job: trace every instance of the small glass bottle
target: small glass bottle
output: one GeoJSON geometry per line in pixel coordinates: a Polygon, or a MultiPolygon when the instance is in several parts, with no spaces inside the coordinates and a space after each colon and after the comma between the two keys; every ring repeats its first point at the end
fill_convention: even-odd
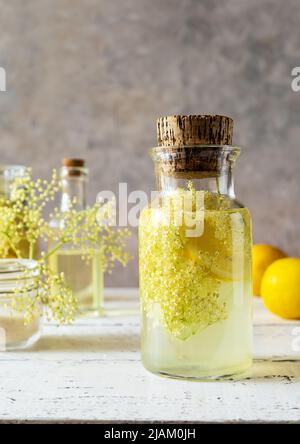
{"type": "Polygon", "coordinates": [[[0,351],[16,350],[25,348],[31,346],[39,339],[41,332],[41,325],[42,321],[40,316],[40,312],[32,313],[33,320],[27,324],[23,313],[12,308],[12,302],[18,302],[18,298],[22,298],[22,305],[26,306],[30,305],[30,300],[36,296],[38,285],[37,278],[38,274],[36,270],[36,261],[25,259],[0,259],[0,351]],[[29,290],[18,294],[18,289],[25,285],[29,290]]]}
{"type": "MultiPolygon", "coordinates": [[[[103,258],[100,243],[98,249],[92,248],[90,252],[90,258],[83,257],[84,251],[77,247],[67,244],[49,256],[49,263],[50,267],[54,273],[59,273],[63,272],[67,283],[72,290],[78,301],[78,314],[103,314],[103,258]]],[[[71,205],[74,210],[81,211],[87,208],[87,203],[86,188],[88,176],[88,170],[83,159],[64,159],[62,168],[60,172],[62,187],[60,210],[63,213],[69,210],[71,205]]],[[[51,227],[59,230],[61,228],[60,221],[54,219],[49,222],[51,227]]],[[[50,244],[48,249],[51,250],[56,245],[50,244]]]]}
{"type": "Polygon", "coordinates": [[[209,378],[215,379],[241,373],[248,369],[252,361],[252,319],[251,252],[252,246],[250,214],[235,198],[233,180],[233,168],[240,150],[232,145],[233,120],[224,116],[168,116],[157,120],[158,146],[151,151],[156,170],[158,193],[152,203],[141,212],[139,231],[140,286],[142,321],[142,362],[147,369],[157,374],[178,378],[204,379],[209,378]]]}

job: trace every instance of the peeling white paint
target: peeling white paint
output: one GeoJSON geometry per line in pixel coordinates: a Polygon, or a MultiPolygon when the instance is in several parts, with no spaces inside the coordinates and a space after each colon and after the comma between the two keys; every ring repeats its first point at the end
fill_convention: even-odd
{"type": "MultiPolygon", "coordinates": [[[[275,421],[300,421],[300,367],[299,352],[292,350],[292,329],[300,323],[283,321],[271,315],[264,309],[259,300],[255,300],[255,350],[256,360],[248,380],[199,383],[160,378],[148,373],[140,364],[139,343],[139,315],[114,316],[110,310],[110,316],[102,319],[80,319],[74,325],[58,328],[50,323],[46,326],[41,341],[33,350],[16,353],[0,353],[0,421],[93,421],[102,422],[169,421],[182,422],[275,421]]],[[[137,291],[110,291],[110,308],[137,309],[136,297],[137,291]],[[123,301],[118,304],[118,297],[123,301]]]]}

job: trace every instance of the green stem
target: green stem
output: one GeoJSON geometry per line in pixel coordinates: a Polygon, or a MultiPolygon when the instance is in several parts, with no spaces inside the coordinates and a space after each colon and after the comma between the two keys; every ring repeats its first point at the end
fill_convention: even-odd
{"type": "Polygon", "coordinates": [[[216,176],[216,181],[217,189],[217,193],[220,194],[220,187],[219,176],[216,176]]]}
{"type": "Polygon", "coordinates": [[[56,243],[56,246],[49,250],[47,253],[44,257],[45,261],[46,260],[58,250],[67,242],[61,241],[60,242],[59,241],[57,245],[56,243]]]}
{"type": "Polygon", "coordinates": [[[22,255],[21,255],[19,250],[15,247],[8,234],[7,233],[2,231],[1,234],[3,234],[7,239],[10,247],[13,251],[17,257],[17,258],[21,259],[22,257],[22,255]]]}
{"type": "Polygon", "coordinates": [[[33,259],[34,252],[35,242],[30,242],[29,247],[29,258],[32,259],[33,259]]]}

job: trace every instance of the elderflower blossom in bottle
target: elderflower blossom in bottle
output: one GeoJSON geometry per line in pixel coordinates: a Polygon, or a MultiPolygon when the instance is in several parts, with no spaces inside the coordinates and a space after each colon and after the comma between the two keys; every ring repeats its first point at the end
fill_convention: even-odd
{"type": "Polygon", "coordinates": [[[141,212],[139,230],[140,284],[142,323],[142,360],[145,367],[152,372],[170,377],[195,379],[220,378],[244,372],[251,365],[252,357],[251,222],[248,210],[235,199],[233,180],[233,168],[240,150],[232,145],[233,120],[224,116],[171,116],[157,119],[158,146],[152,150],[157,175],[158,193],[152,204],[141,212]]]}
{"type": "MultiPolygon", "coordinates": [[[[87,250],[74,245],[66,244],[59,248],[54,253],[49,255],[49,265],[51,270],[55,273],[63,273],[67,284],[70,286],[78,303],[78,315],[87,315],[91,314],[98,315],[103,313],[103,257],[100,243],[98,248],[92,247],[87,250]]],[[[76,211],[84,211],[87,207],[86,189],[88,170],[85,166],[85,162],[81,159],[64,159],[60,174],[61,174],[62,192],[61,198],[60,213],[68,212],[71,208],[76,211]]],[[[59,230],[63,222],[53,218],[50,223],[51,227],[59,230]]],[[[51,241],[49,247],[49,251],[56,247],[51,241]]]]}
{"type": "MultiPolygon", "coordinates": [[[[0,165],[0,225],[2,225],[1,220],[1,208],[6,207],[10,207],[13,191],[14,184],[16,180],[24,178],[26,174],[26,167],[22,165],[0,165]]],[[[23,257],[29,257],[29,243],[25,237],[16,245],[23,257]]],[[[8,241],[6,246],[2,245],[2,258],[16,257],[16,254],[10,245],[8,241]]],[[[37,257],[37,245],[34,252],[34,257],[37,257]]]]}

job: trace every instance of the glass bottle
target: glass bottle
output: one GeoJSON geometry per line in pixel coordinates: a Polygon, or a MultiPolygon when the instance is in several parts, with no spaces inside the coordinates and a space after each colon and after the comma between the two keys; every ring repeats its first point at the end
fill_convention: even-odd
{"type": "MultiPolygon", "coordinates": [[[[103,271],[101,245],[98,249],[92,248],[89,260],[83,256],[84,251],[82,249],[66,244],[49,256],[49,263],[50,267],[54,273],[59,273],[63,272],[66,280],[76,297],[78,302],[78,314],[102,314],[103,310],[103,271]]],[[[64,159],[62,168],[60,172],[62,188],[60,211],[63,213],[69,210],[71,205],[76,211],[81,211],[87,208],[86,190],[88,175],[88,170],[85,166],[85,162],[80,159],[64,159]]],[[[51,227],[59,230],[61,228],[60,221],[53,219],[50,223],[51,227]]],[[[48,249],[50,250],[56,246],[50,244],[48,249]]]]}
{"type": "Polygon", "coordinates": [[[0,351],[15,350],[22,349],[31,346],[39,339],[41,332],[41,325],[42,321],[39,312],[32,313],[32,322],[26,324],[24,315],[25,314],[12,308],[12,302],[16,302],[20,298],[22,298],[22,305],[26,306],[30,305],[30,300],[36,296],[38,285],[37,279],[36,262],[32,260],[24,259],[0,259],[0,351]],[[29,289],[25,292],[18,294],[18,289],[24,285],[29,289]]]}
{"type": "Polygon", "coordinates": [[[8,199],[9,200],[11,198],[11,194],[12,186],[14,182],[17,178],[21,178],[25,176],[26,171],[26,167],[21,165],[0,165],[0,198],[8,199]]]}
{"type": "Polygon", "coordinates": [[[178,378],[204,379],[209,378],[216,379],[244,372],[252,364],[252,310],[251,261],[252,241],[250,213],[235,198],[233,179],[233,168],[240,150],[232,145],[233,120],[224,116],[168,116],[157,120],[158,146],[152,150],[152,156],[155,164],[158,192],[150,205],[141,211],[139,229],[140,285],[142,324],[142,360],[145,367],[156,374],[178,378]]]}

